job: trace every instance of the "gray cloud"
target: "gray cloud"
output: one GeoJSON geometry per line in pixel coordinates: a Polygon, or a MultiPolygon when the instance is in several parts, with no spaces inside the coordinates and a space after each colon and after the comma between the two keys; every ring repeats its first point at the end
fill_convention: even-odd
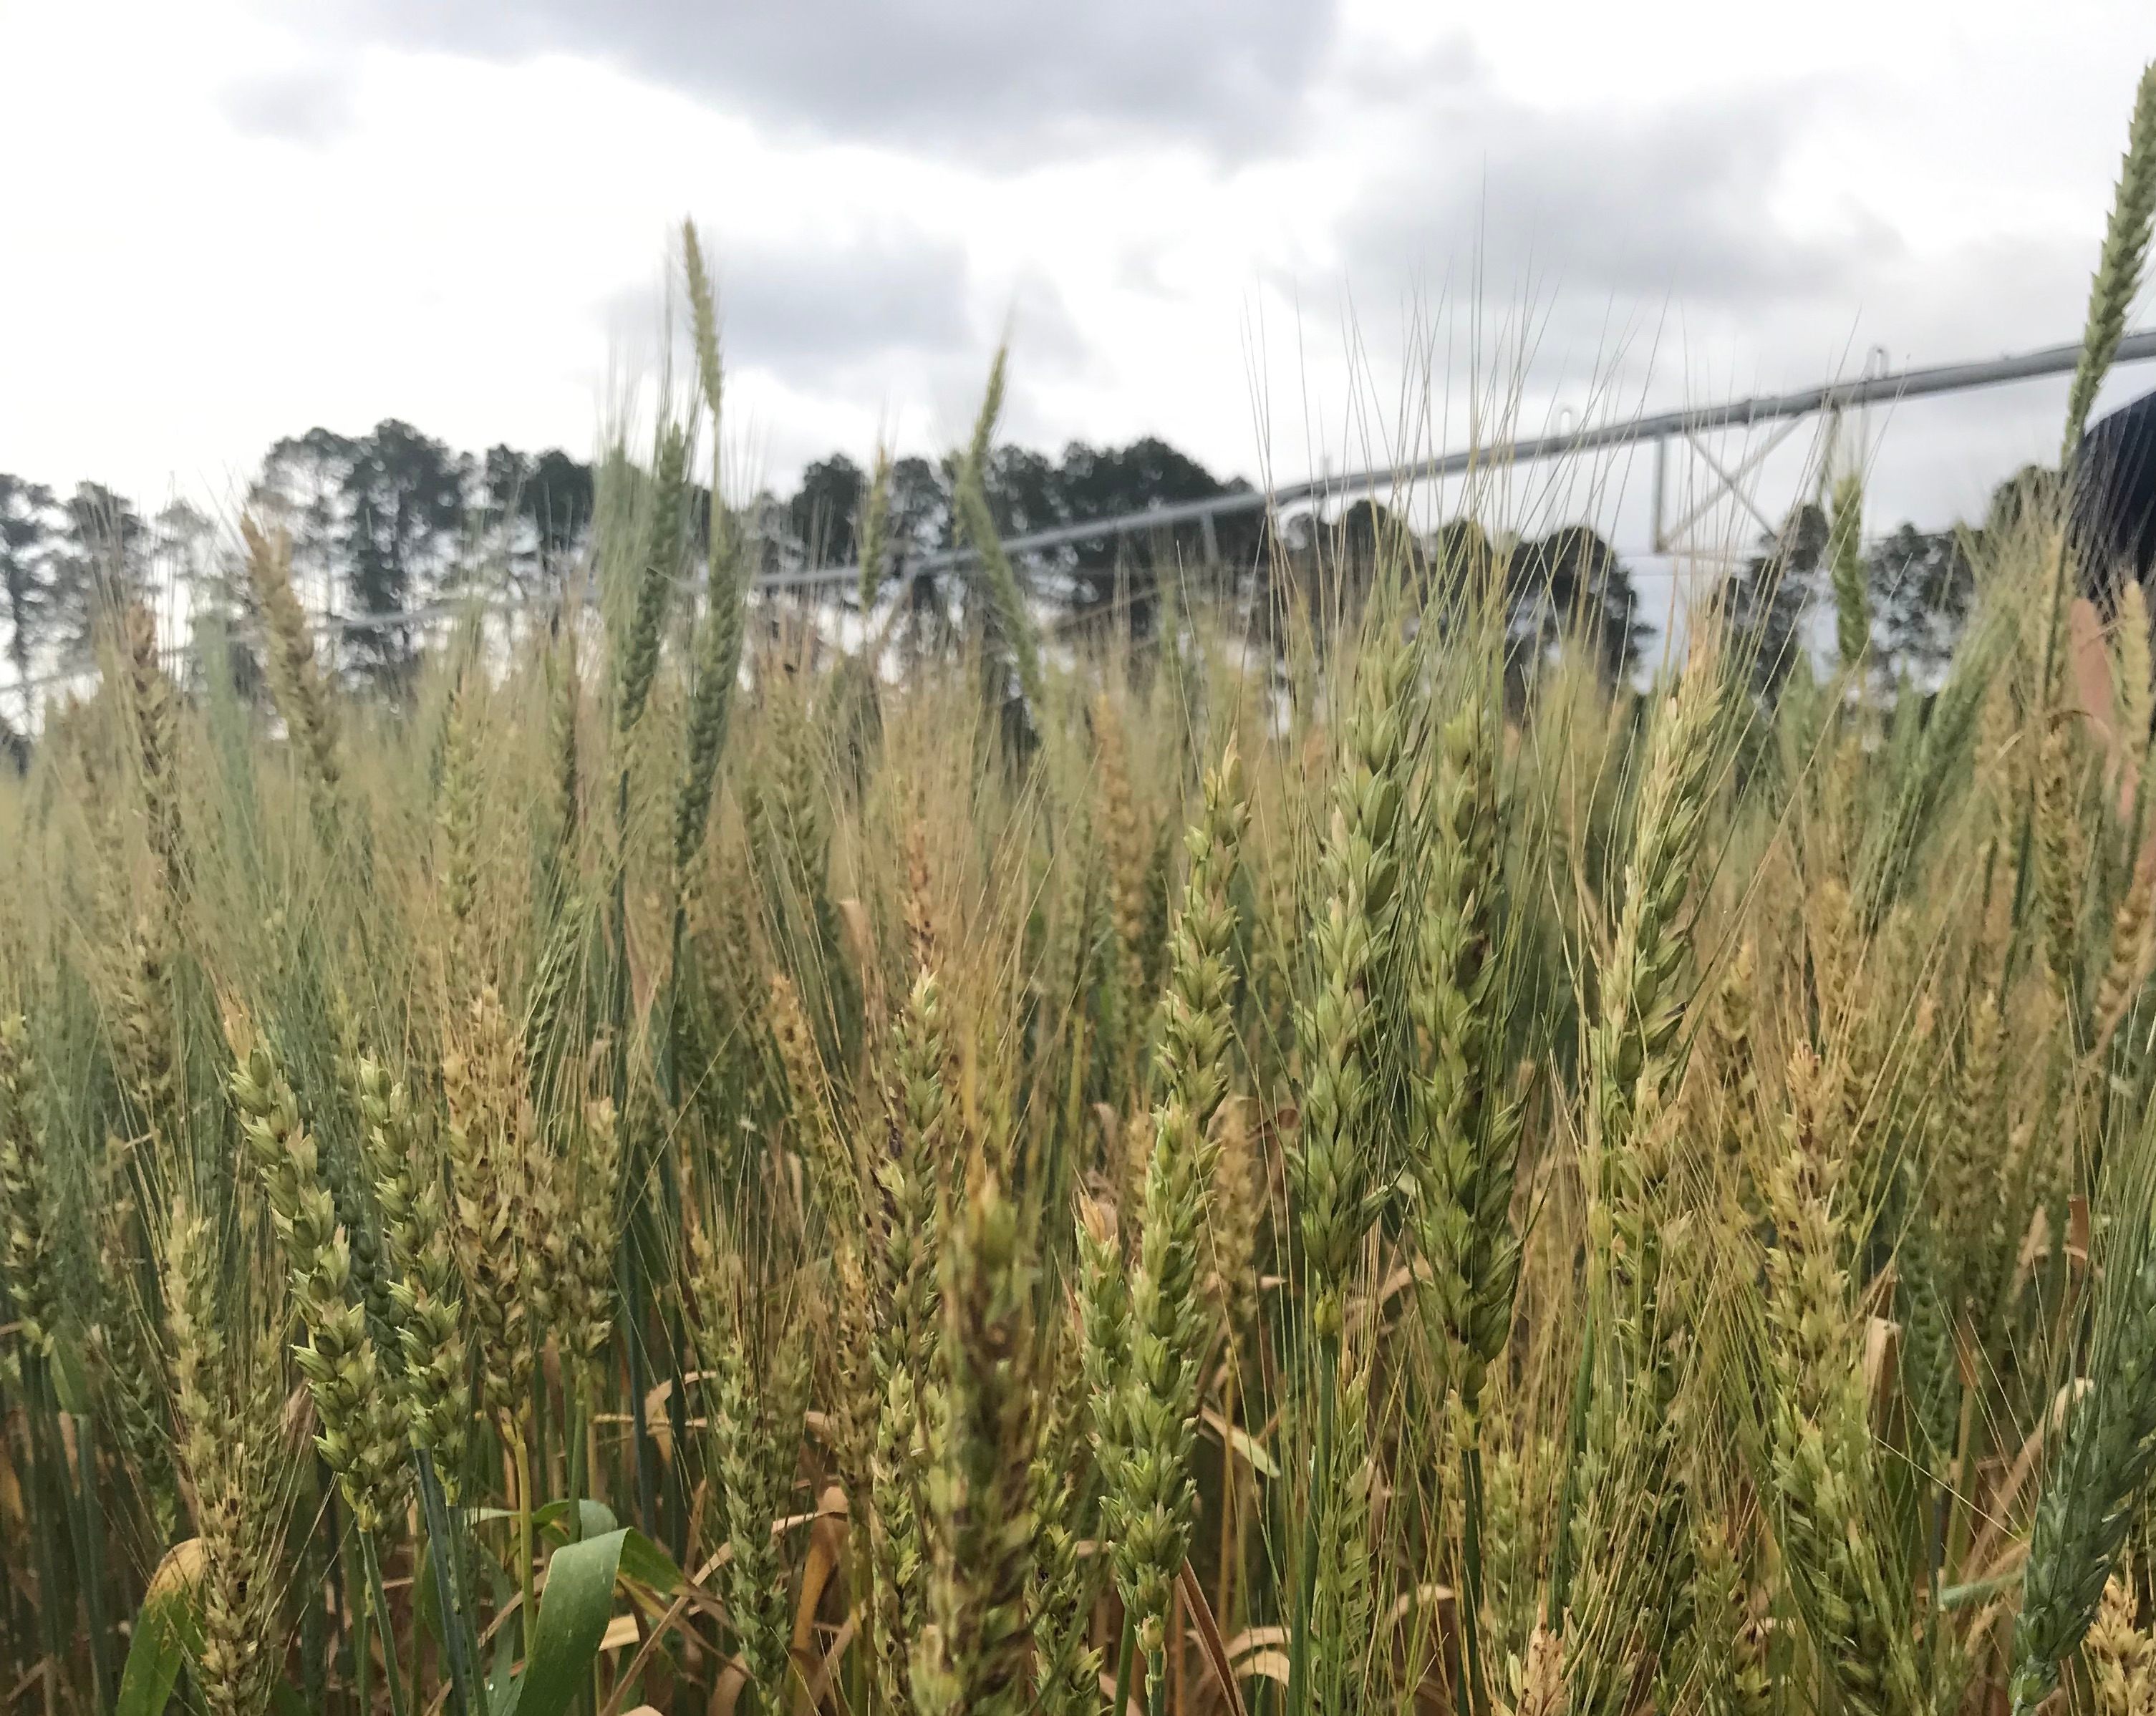
{"type": "Polygon", "coordinates": [[[1863,273],[1899,254],[1896,234],[1857,216],[1830,238],[1798,233],[1779,223],[1770,207],[1779,174],[1810,102],[1789,91],[1666,107],[1648,115],[1537,111],[1483,90],[1466,90],[1432,105],[1413,127],[1399,166],[1371,177],[1349,206],[1338,228],[1347,275],[1356,282],[1458,284],[1477,264],[1486,289],[1502,294],[1527,284],[1598,311],[1610,301],[1669,300],[1707,309],[1750,308],[1849,291],[1863,273]]]}
{"type": "Polygon", "coordinates": [[[508,60],[547,50],[588,54],[773,125],[828,137],[920,147],[988,164],[1145,138],[1189,142],[1227,156],[1261,151],[1289,131],[1332,37],[1336,0],[1095,0],[1052,7],[986,0],[337,0],[337,14],[365,38],[508,60]]]}
{"type": "Polygon", "coordinates": [[[819,382],[838,379],[860,363],[895,351],[942,352],[972,341],[968,269],[963,249],[949,242],[882,234],[852,240],[819,238],[798,248],[722,248],[717,259],[727,346],[740,362],[767,366],[793,380],[819,382]]]}
{"type": "Polygon", "coordinates": [[[352,124],[352,83],[347,77],[327,67],[305,67],[236,82],[222,90],[218,104],[226,118],[242,134],[320,147],[335,141],[352,124]]]}
{"type": "MultiPolygon", "coordinates": [[[[841,397],[901,366],[934,378],[983,377],[995,343],[1009,331],[1020,371],[1066,374],[1084,367],[1087,349],[1060,293],[1051,281],[1035,273],[1014,282],[1006,298],[997,298],[976,279],[963,247],[951,240],[894,227],[853,233],[819,233],[793,243],[768,238],[720,243],[714,254],[726,349],[730,365],[767,370],[793,387],[841,397]]],[[[602,320],[617,342],[632,349],[656,331],[658,299],[649,289],[619,293],[599,306],[602,320]]]]}

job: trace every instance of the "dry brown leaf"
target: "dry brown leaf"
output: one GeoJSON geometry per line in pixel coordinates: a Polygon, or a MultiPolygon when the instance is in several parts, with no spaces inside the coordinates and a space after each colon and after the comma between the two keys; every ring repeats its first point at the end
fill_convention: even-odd
{"type": "Polygon", "coordinates": [[[1200,1647],[1214,1679],[1225,1699],[1231,1716],[1245,1716],[1245,1708],[1228,1651],[1209,1602],[1187,1560],[1178,1573],[1178,1585],[1191,1626],[1198,1635],[1200,1647]]]}

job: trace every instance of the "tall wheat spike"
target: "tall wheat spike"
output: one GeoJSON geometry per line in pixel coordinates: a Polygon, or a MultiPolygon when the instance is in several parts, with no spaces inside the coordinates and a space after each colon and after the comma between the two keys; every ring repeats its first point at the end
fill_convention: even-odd
{"type": "Polygon", "coordinates": [[[1835,607],[1837,650],[1844,673],[1858,672],[1871,652],[1871,618],[1863,540],[1863,479],[1861,472],[1851,471],[1841,476],[1833,490],[1828,554],[1835,607]]]}
{"type": "Polygon", "coordinates": [[[872,464],[870,480],[855,531],[860,574],[856,600],[862,616],[872,613],[880,596],[886,559],[890,550],[890,528],[893,465],[888,448],[879,443],[872,464]]]}
{"type": "Polygon", "coordinates": [[[2080,445],[2090,411],[2123,336],[2126,318],[2137,295],[2156,222],[2156,61],[2150,62],[2141,76],[2100,259],[2092,279],[2087,321],[2067,408],[2062,463],[2070,466],[2080,445]]]}
{"type": "Polygon", "coordinates": [[[337,798],[341,776],[336,715],[316,661],[313,641],[291,582],[291,542],[283,530],[267,530],[250,517],[241,520],[249,576],[268,632],[265,665],[277,707],[302,756],[319,815],[330,815],[337,798]]]}
{"type": "Polygon", "coordinates": [[[1008,351],[999,349],[991,367],[988,385],[968,448],[960,465],[952,497],[959,530],[977,561],[976,587],[988,607],[995,642],[1008,654],[1019,689],[1030,710],[1042,708],[1044,687],[1035,627],[1014,565],[1004,547],[993,514],[987,484],[993,433],[1004,402],[1008,351]]]}

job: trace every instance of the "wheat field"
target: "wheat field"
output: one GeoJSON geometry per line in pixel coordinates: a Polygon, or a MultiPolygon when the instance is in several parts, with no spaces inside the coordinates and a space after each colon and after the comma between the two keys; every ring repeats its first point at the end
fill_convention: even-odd
{"type": "MultiPolygon", "coordinates": [[[[1834,652],[1760,695],[1756,635],[1709,597],[1645,689],[1607,684],[1584,638],[1510,661],[1500,560],[1481,535],[1388,539],[1337,578],[1278,569],[1268,626],[1194,599],[1155,642],[1044,639],[981,485],[1003,384],[1000,358],[956,491],[973,571],[963,634],[937,651],[830,641],[807,607],[748,594],[742,537],[721,502],[719,335],[694,230],[682,247],[697,384],[639,456],[612,459],[575,599],[506,633],[475,612],[396,700],[349,695],[321,665],[278,531],[241,525],[262,700],[214,648],[177,663],[141,606],[109,616],[95,693],[50,709],[31,768],[0,797],[0,1709],[483,1716],[672,1712],[1469,1716],[2156,1711],[2156,872],[2148,607],[2138,583],[2098,617],[2056,498],[1982,536],[1974,614],[1937,684],[1886,684],[1869,662],[1859,473],[1832,485],[1834,652]]],[[[2062,458],[2073,452],[2138,287],[2156,194],[2156,71],[2149,75],[2099,263],[2062,458]]],[[[865,613],[877,597],[880,487],[862,518],[865,613]]]]}

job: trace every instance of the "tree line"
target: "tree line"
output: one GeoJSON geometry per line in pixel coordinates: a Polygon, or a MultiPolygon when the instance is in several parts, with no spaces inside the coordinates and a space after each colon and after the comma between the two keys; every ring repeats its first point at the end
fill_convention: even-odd
{"type": "MultiPolygon", "coordinates": [[[[367,622],[488,588],[518,599],[543,600],[559,591],[588,540],[604,473],[558,448],[532,453],[501,444],[476,455],[458,450],[398,419],[354,437],[318,427],[273,444],[246,492],[248,508],[291,535],[295,581],[309,607],[324,617],[367,622]]],[[[167,583],[185,587],[196,614],[239,604],[243,590],[209,517],[182,499],[149,515],[110,487],[85,481],[70,493],[0,472],[0,639],[19,684],[43,664],[87,662],[100,607],[167,583]]],[[[1120,448],[1070,443],[1058,458],[1014,445],[997,449],[988,480],[999,527],[1017,533],[1225,494],[1238,488],[1163,441],[1147,437],[1120,448]]],[[[759,572],[850,563],[870,474],[841,453],[808,465],[792,494],[759,494],[740,514],[759,572]]],[[[895,461],[889,475],[891,574],[903,581],[910,561],[955,544],[954,461],[910,457],[895,461]]],[[[358,679],[392,679],[407,665],[411,638],[402,627],[361,626],[347,633],[338,667],[358,679]]],[[[1077,607],[1108,602],[1115,573],[1108,556],[1081,548],[1037,568],[1077,607]]],[[[708,516],[709,496],[698,494],[698,530],[708,516]]]]}
{"type": "MultiPolygon", "coordinates": [[[[275,443],[248,489],[247,505],[291,535],[295,583],[316,613],[359,623],[342,630],[333,665],[353,681],[391,684],[408,671],[416,644],[412,627],[371,622],[483,591],[542,602],[559,592],[588,544],[607,473],[561,450],[460,452],[396,418],[355,437],[319,428],[275,443]]],[[[1078,622],[1110,615],[1141,638],[1157,622],[1162,565],[1260,615],[1269,607],[1268,577],[1283,562],[1351,566],[1392,531],[1432,565],[1474,554],[1496,559],[1505,582],[1516,660],[1532,663],[1568,629],[1577,632],[1612,682],[1634,673],[1650,635],[1632,572],[1603,536],[1584,525],[1563,525],[1537,537],[1492,540],[1464,519],[1417,540],[1382,505],[1365,499],[1330,519],[1270,520],[1262,508],[1161,532],[1140,543],[1102,538],[1027,557],[1031,590],[1078,622]]],[[[185,587],[192,614],[233,617],[247,597],[213,520],[183,499],[147,515],[108,485],[84,481],[68,494],[0,472],[0,636],[29,722],[28,685],[41,666],[87,663],[101,608],[158,587],[185,587]]],[[[1012,535],[1247,491],[1158,438],[1116,448],[1070,442],[1058,456],[1009,444],[993,453],[987,483],[998,530],[1012,535]]],[[[1866,557],[1882,671],[1921,673],[1946,658],[1972,589],[1967,532],[1922,532],[1907,524],[1872,544],[1866,557]]],[[[836,453],[808,465],[791,494],[760,494],[737,514],[756,571],[779,572],[851,563],[870,474],[859,462],[836,453]]],[[[1726,581],[1723,594],[1738,625],[1755,632],[1767,689],[1787,670],[1818,596],[1828,530],[1824,509],[1807,501],[1726,581]]],[[[962,582],[913,570],[924,557],[955,544],[954,458],[895,460],[888,474],[890,563],[883,578],[917,630],[949,623],[962,582]]],[[[1994,512],[2038,479],[2024,472],[2001,486],[1994,512]]]]}

